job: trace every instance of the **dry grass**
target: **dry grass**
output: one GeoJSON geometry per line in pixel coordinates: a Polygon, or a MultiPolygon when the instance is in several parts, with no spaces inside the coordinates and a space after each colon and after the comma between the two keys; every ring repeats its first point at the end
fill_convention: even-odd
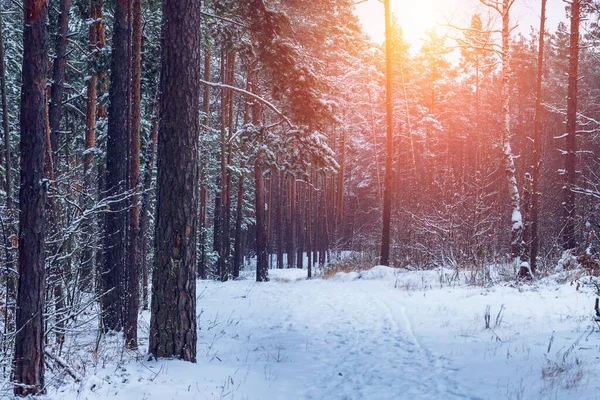
{"type": "Polygon", "coordinates": [[[377,257],[363,254],[354,254],[338,259],[334,260],[325,266],[320,273],[320,277],[324,279],[330,279],[338,273],[341,272],[347,273],[364,271],[373,268],[377,263],[377,257]]]}
{"type": "Polygon", "coordinates": [[[546,366],[542,368],[542,378],[544,381],[544,387],[543,391],[553,393],[558,389],[562,389],[570,391],[577,389],[584,379],[584,369],[581,361],[577,358],[569,359],[567,357],[557,360],[547,360],[546,366]]]}

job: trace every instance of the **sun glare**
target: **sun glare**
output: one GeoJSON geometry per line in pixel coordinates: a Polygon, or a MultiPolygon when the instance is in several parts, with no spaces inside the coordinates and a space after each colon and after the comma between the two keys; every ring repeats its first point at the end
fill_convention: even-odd
{"type": "MultiPolygon", "coordinates": [[[[402,27],[406,41],[411,44],[412,51],[417,50],[420,46],[426,30],[430,29],[446,22],[446,18],[451,18],[453,10],[455,9],[455,0],[391,0],[391,9],[394,17],[402,27]]],[[[384,40],[384,27],[383,4],[377,0],[369,0],[356,6],[356,14],[360,19],[363,25],[365,32],[369,34],[374,41],[381,42],[384,40]]]]}

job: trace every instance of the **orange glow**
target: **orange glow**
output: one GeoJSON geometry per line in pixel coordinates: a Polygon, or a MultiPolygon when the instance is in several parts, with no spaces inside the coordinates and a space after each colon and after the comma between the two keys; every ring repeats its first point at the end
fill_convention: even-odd
{"type": "MultiPolygon", "coordinates": [[[[407,42],[411,44],[411,50],[416,51],[420,46],[426,30],[446,23],[446,19],[452,19],[458,4],[462,0],[391,0],[391,9],[394,16],[397,21],[403,28],[404,35],[407,42]]],[[[383,42],[384,38],[384,28],[383,5],[377,0],[369,0],[356,6],[356,14],[360,19],[366,32],[377,42],[383,42]]]]}

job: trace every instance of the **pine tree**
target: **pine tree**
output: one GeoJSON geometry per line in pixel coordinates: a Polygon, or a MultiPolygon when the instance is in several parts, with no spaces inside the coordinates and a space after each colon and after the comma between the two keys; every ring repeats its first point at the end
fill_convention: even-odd
{"type": "Polygon", "coordinates": [[[546,8],[547,0],[541,0],[541,11],[538,50],[535,115],[533,142],[534,140],[532,183],[531,228],[530,260],[531,270],[534,275],[536,271],[537,261],[539,250],[538,218],[539,214],[539,190],[540,172],[541,154],[542,150],[541,145],[542,91],[544,64],[546,13],[546,8]]]}
{"type": "MultiPolygon", "coordinates": [[[[106,156],[106,177],[107,195],[116,199],[125,195],[127,189],[128,151],[129,69],[128,65],[129,55],[129,30],[128,26],[129,0],[116,0],[113,33],[111,80],[109,93],[110,101],[108,116],[108,132],[106,156]]],[[[126,227],[126,202],[122,200],[115,200],[111,206],[111,212],[106,214],[105,221],[104,268],[101,275],[103,286],[102,308],[103,328],[107,330],[121,330],[123,324],[125,271],[126,227]]]]}
{"type": "Polygon", "coordinates": [[[577,245],[575,223],[575,187],[577,180],[577,128],[578,94],[580,34],[581,6],[582,0],[574,0],[571,4],[570,11],[571,16],[570,21],[571,26],[570,31],[569,58],[567,112],[566,131],[564,181],[564,211],[563,215],[564,219],[563,244],[565,250],[574,249],[577,245]]]}
{"type": "Polygon", "coordinates": [[[44,176],[44,159],[46,144],[46,130],[45,97],[48,49],[48,39],[47,22],[48,15],[47,2],[43,0],[25,0],[23,4],[24,20],[23,33],[24,37],[23,46],[24,51],[22,71],[20,164],[19,219],[19,281],[18,286],[15,349],[14,392],[17,396],[35,395],[44,393],[44,339],[45,262],[45,204],[47,183],[44,176]]]}
{"type": "Polygon", "coordinates": [[[71,5],[71,0],[60,0],[59,9],[58,31],[56,36],[56,53],[54,59],[52,79],[52,83],[49,107],[49,124],[51,132],[53,156],[53,163],[55,170],[58,164],[59,140],[62,115],[63,105],[63,95],[65,84],[66,60],[67,47],[69,28],[69,16],[71,5]]]}
{"type": "Polygon", "coordinates": [[[142,39],[142,0],[131,0],[131,26],[130,49],[131,53],[130,90],[131,105],[129,127],[129,183],[128,188],[132,193],[129,210],[127,268],[126,272],[127,278],[127,297],[125,301],[126,308],[124,321],[125,325],[126,343],[131,348],[137,348],[137,333],[139,301],[140,253],[140,211],[139,206],[140,160],[141,100],[141,61],[142,39]]]}
{"type": "Polygon", "coordinates": [[[390,0],[384,0],[385,12],[385,20],[386,48],[385,52],[386,56],[386,121],[387,125],[386,170],[384,184],[383,213],[383,224],[381,248],[380,259],[380,264],[385,265],[389,265],[390,261],[390,241],[391,219],[392,195],[393,154],[393,126],[392,103],[392,39],[390,7],[390,0]]]}
{"type": "Polygon", "coordinates": [[[173,357],[192,362],[196,361],[196,246],[198,199],[198,151],[200,100],[201,59],[202,37],[200,29],[201,15],[200,0],[165,0],[163,4],[162,67],[160,88],[161,100],[158,145],[157,209],[155,251],[156,256],[153,277],[149,353],[159,358],[173,357]]]}

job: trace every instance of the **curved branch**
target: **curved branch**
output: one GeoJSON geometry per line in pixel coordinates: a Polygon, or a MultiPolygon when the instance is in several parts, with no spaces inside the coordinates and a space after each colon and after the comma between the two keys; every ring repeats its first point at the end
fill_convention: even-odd
{"type": "Polygon", "coordinates": [[[291,120],[282,113],[277,107],[267,100],[253,93],[246,90],[225,84],[209,82],[204,80],[200,80],[201,84],[215,88],[230,90],[237,93],[251,98],[260,102],[265,105],[269,108],[285,121],[290,128],[294,128],[295,127],[291,120]]]}

